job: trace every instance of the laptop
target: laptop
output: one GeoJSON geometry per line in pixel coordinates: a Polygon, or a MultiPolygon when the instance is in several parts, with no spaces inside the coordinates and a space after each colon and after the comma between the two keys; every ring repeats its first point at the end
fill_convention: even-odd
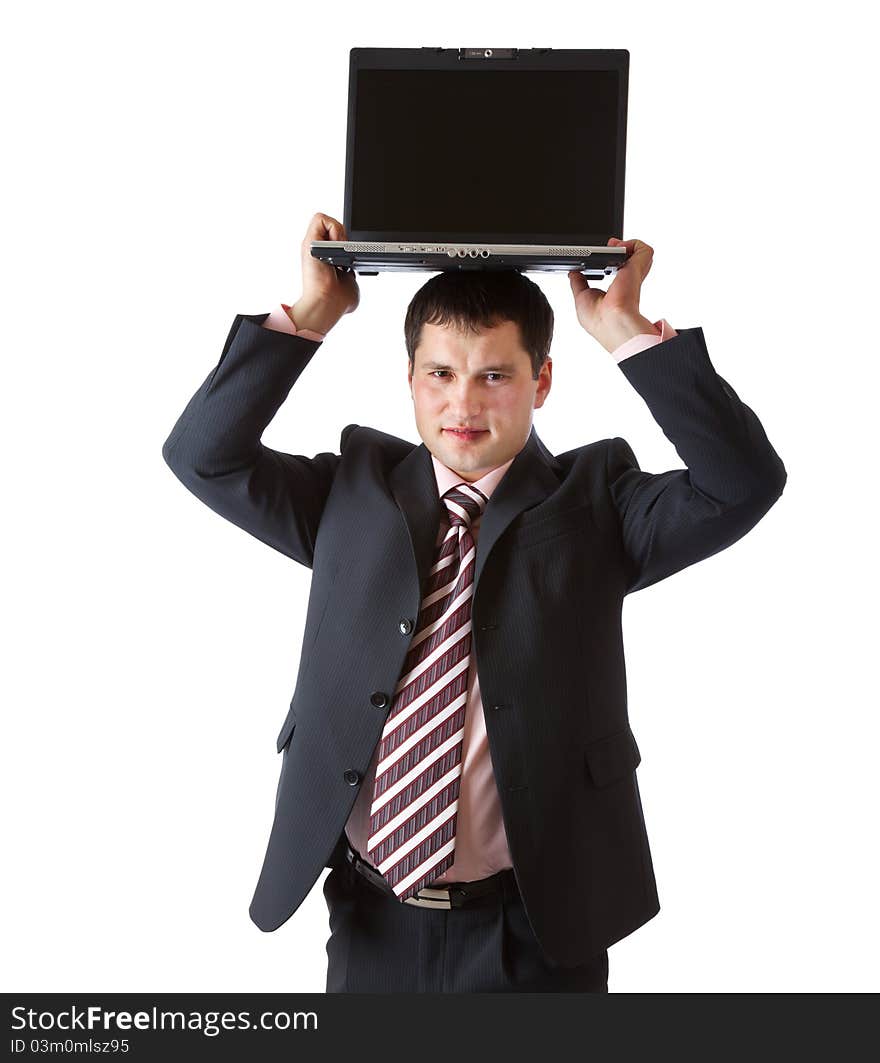
{"type": "Polygon", "coordinates": [[[433,271],[455,269],[517,269],[528,272],[578,271],[597,278],[613,275],[626,259],[626,249],[606,246],[611,235],[622,239],[629,59],[628,50],[477,48],[353,48],[350,52],[349,92],[343,218],[348,240],[311,242],[312,257],[365,275],[389,271],[433,271]]]}

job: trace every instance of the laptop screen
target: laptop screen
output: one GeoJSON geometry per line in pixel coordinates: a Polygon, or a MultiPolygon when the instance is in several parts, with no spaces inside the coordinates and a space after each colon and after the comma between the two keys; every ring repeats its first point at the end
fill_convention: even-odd
{"type": "Polygon", "coordinates": [[[622,230],[623,190],[622,162],[625,136],[625,79],[617,69],[556,70],[514,69],[362,69],[357,70],[348,176],[350,215],[347,226],[351,239],[491,240],[508,243],[560,242],[603,243],[622,230]]]}

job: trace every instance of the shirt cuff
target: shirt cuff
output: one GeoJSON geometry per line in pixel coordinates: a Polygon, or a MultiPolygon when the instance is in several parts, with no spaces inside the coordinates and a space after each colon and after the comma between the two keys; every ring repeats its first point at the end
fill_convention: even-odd
{"type": "Polygon", "coordinates": [[[612,356],[618,363],[646,349],[678,335],[678,334],[665,319],[661,319],[653,323],[654,327],[660,331],[654,335],[646,334],[640,334],[625,342],[612,352],[612,356]]]}
{"type": "Polygon", "coordinates": [[[277,308],[273,309],[266,319],[262,324],[262,327],[277,331],[299,336],[304,339],[322,342],[327,334],[308,329],[297,329],[284,304],[280,304],[277,308]]]}

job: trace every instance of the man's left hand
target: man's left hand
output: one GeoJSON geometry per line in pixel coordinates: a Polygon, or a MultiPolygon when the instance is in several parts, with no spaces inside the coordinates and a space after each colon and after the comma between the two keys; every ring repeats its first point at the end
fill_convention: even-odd
{"type": "Polygon", "coordinates": [[[611,237],[607,246],[624,246],[627,250],[627,258],[616,274],[607,292],[590,287],[585,276],[577,271],[569,271],[569,277],[579,324],[610,353],[633,336],[644,334],[659,334],[653,324],[640,313],[639,306],[641,286],[651,268],[654,252],[652,247],[637,239],[624,241],[611,237]]]}

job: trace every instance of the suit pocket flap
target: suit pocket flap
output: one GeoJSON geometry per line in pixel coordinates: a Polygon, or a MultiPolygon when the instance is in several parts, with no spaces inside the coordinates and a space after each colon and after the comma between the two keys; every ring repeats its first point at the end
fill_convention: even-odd
{"type": "Polygon", "coordinates": [[[631,728],[627,727],[590,744],[585,750],[585,759],[588,770],[594,784],[599,787],[606,785],[633,772],[641,761],[641,755],[631,728]]]}
{"type": "Polygon", "coordinates": [[[287,715],[277,738],[276,745],[276,751],[280,752],[292,734],[296,724],[296,713],[292,707],[287,715]]]}

